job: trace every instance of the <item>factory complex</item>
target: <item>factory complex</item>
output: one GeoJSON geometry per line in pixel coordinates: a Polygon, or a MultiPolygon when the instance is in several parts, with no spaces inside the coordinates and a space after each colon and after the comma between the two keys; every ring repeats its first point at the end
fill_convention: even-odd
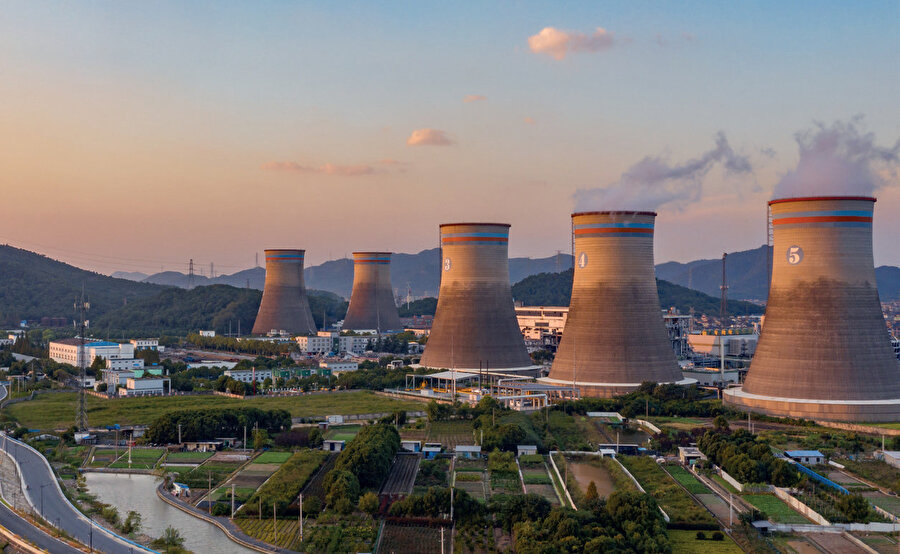
{"type": "MultiPolygon", "coordinates": [[[[511,291],[508,260],[510,225],[501,223],[453,223],[440,225],[441,275],[437,306],[423,353],[416,367],[442,371],[428,375],[411,375],[400,394],[475,402],[488,394],[517,409],[536,409],[558,400],[588,396],[609,397],[633,391],[645,382],[719,387],[726,405],[771,415],[842,421],[892,421],[900,419],[900,365],[882,313],[875,282],[872,249],[872,221],[875,199],[856,196],[776,199],[770,202],[774,241],[774,259],[767,315],[748,321],[745,328],[690,332],[691,317],[673,310],[661,311],[654,270],[653,249],[656,213],[637,211],[578,212],[572,215],[574,274],[570,307],[515,306],[511,291]],[[542,349],[556,352],[550,370],[533,362],[529,352],[542,349]],[[751,360],[749,371],[725,362],[751,360]],[[697,360],[719,360],[720,368],[697,360]]],[[[354,286],[342,330],[352,333],[316,332],[303,279],[303,249],[266,250],[266,282],[253,334],[290,334],[303,352],[311,355],[337,351],[361,356],[377,336],[403,330],[390,285],[390,251],[354,252],[354,286]]]]}

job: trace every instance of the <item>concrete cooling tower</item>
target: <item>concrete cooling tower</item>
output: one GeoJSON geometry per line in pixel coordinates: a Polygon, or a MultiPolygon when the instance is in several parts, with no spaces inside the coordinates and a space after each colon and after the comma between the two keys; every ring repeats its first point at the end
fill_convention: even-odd
{"type": "Polygon", "coordinates": [[[494,370],[530,370],[534,368],[526,349],[516,318],[509,279],[508,256],[509,224],[473,223],[440,225],[442,264],[441,279],[437,307],[430,335],[420,363],[424,367],[455,369],[477,369],[484,367],[494,370]]]}
{"type": "Polygon", "coordinates": [[[607,397],[632,391],[645,381],[690,383],[695,381],[684,380],[666,331],[659,300],[653,261],[654,212],[604,211],[572,214],[575,261],[572,294],[568,316],[561,341],[548,378],[543,380],[553,384],[576,386],[582,395],[607,397]]]}
{"type": "Polygon", "coordinates": [[[288,249],[266,249],[265,253],[266,265],[266,274],[263,294],[257,317],[251,334],[264,335],[273,330],[283,330],[296,335],[315,334],[316,328],[308,302],[303,273],[304,250],[288,249]]]}
{"type": "Polygon", "coordinates": [[[900,363],[893,355],[876,287],[873,258],[872,237],[874,197],[815,197],[773,200],[769,203],[774,233],[773,268],[765,320],[759,342],[743,388],[725,391],[725,402],[740,408],[765,414],[823,420],[858,421],[900,421],[900,363]]]}
{"type": "Polygon", "coordinates": [[[390,276],[391,252],[354,252],[354,281],[348,310],[344,320],[343,330],[374,330],[381,332],[402,330],[402,326],[394,299],[390,276]]]}

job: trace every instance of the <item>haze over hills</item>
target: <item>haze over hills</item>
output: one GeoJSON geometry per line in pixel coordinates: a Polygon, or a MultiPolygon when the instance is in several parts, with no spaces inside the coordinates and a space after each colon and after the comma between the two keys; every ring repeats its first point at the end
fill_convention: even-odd
{"type": "MultiPolygon", "coordinates": [[[[398,296],[405,297],[408,283],[412,297],[435,297],[439,286],[439,256],[436,248],[413,254],[396,253],[392,257],[392,285],[398,296]]],[[[765,301],[768,287],[766,245],[752,250],[729,253],[726,262],[729,299],[765,301]]],[[[720,295],[721,275],[721,258],[696,260],[687,263],[669,262],[656,265],[657,278],[716,297],[720,295]]],[[[338,259],[304,269],[307,288],[332,292],[345,298],[350,296],[353,278],[353,264],[351,259],[338,259]]],[[[510,258],[510,281],[514,284],[529,276],[541,273],[554,273],[572,268],[572,257],[568,253],[544,258],[510,258]]],[[[262,290],[265,278],[265,268],[256,267],[228,275],[222,275],[213,279],[203,276],[194,275],[194,286],[218,284],[262,290]]],[[[875,269],[880,297],[883,301],[900,300],[900,267],[882,266],[875,269]]],[[[113,276],[150,283],[188,288],[189,278],[183,273],[168,271],[148,276],[141,273],[115,272],[113,276]]]]}

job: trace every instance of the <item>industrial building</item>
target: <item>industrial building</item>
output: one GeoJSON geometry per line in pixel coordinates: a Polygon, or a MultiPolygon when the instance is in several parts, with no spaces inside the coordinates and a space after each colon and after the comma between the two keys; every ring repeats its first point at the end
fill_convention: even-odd
{"type": "Polygon", "coordinates": [[[440,225],[441,249],[441,279],[437,306],[432,328],[420,365],[435,368],[476,370],[483,368],[506,371],[535,371],[540,369],[532,364],[517,323],[511,291],[508,262],[509,225],[492,223],[461,223],[440,225]]]}
{"type": "Polygon", "coordinates": [[[271,369],[261,368],[263,369],[231,369],[224,371],[224,375],[230,378],[244,383],[261,382],[268,378],[273,379],[273,373],[271,369]]]}
{"type": "Polygon", "coordinates": [[[354,252],[354,278],[349,306],[341,329],[359,331],[364,330],[379,333],[403,330],[394,298],[391,283],[390,270],[391,252],[354,252]]]}
{"type": "Polygon", "coordinates": [[[377,335],[343,335],[337,332],[319,331],[316,335],[306,336],[298,336],[294,338],[301,352],[307,355],[322,355],[330,353],[348,353],[356,355],[361,355],[371,349],[371,345],[377,339],[377,335]]]}
{"type": "Polygon", "coordinates": [[[262,299],[252,331],[252,335],[265,335],[271,332],[284,331],[292,335],[304,334],[308,335],[316,333],[316,328],[309,305],[303,273],[305,251],[297,249],[266,249],[265,253],[266,265],[266,275],[262,299]]]}
{"type": "Polygon", "coordinates": [[[692,382],[683,378],[667,332],[660,307],[653,261],[653,244],[655,212],[614,211],[576,213],[572,215],[575,261],[572,295],[565,330],[549,375],[544,381],[551,384],[576,386],[583,396],[608,397],[633,391],[645,380],[659,383],[692,382]]]}
{"type": "Polygon", "coordinates": [[[65,363],[78,367],[89,366],[97,356],[107,360],[134,360],[134,346],[129,343],[122,344],[108,341],[101,341],[86,339],[82,348],[82,338],[74,337],[49,342],[49,352],[50,358],[59,363],[65,363]]]}
{"type": "Polygon", "coordinates": [[[875,199],[866,197],[814,197],[780,199],[769,202],[774,241],[772,274],[765,320],[757,348],[743,387],[724,391],[724,402],[736,407],[770,415],[837,421],[900,421],[900,364],[893,353],[876,287],[872,245],[872,225],[875,199]]]}

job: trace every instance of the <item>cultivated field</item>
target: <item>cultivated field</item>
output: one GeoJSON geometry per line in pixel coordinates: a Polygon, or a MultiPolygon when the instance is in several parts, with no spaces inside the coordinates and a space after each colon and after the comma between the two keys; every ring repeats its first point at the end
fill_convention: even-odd
{"type": "Polygon", "coordinates": [[[388,477],[381,490],[381,494],[389,495],[408,494],[412,492],[414,483],[421,458],[419,454],[397,454],[395,458],[388,477]]]}
{"type": "Polygon", "coordinates": [[[704,509],[699,506],[652,458],[637,456],[620,456],[619,460],[640,483],[645,490],[654,497],[665,512],[670,516],[672,523],[700,524],[718,527],[716,520],[704,509]]]}
{"type": "Polygon", "coordinates": [[[385,524],[378,552],[385,554],[415,552],[433,552],[450,551],[450,529],[446,529],[444,533],[444,546],[441,548],[441,533],[439,527],[432,527],[402,524],[390,522],[385,524]]]}
{"type": "Polygon", "coordinates": [[[261,454],[253,460],[253,464],[281,464],[288,460],[291,456],[291,452],[284,452],[268,451],[261,454]]]}
{"type": "Polygon", "coordinates": [[[299,550],[300,541],[299,526],[299,522],[294,518],[281,520],[277,520],[277,526],[273,522],[271,517],[261,520],[254,518],[237,518],[233,520],[243,532],[250,536],[271,544],[277,544],[277,546],[291,550],[299,550]]]}
{"type": "Polygon", "coordinates": [[[191,464],[189,463],[199,464],[212,457],[214,453],[210,452],[174,452],[168,454],[165,460],[166,463],[180,463],[191,464]]]}
{"type": "Polygon", "coordinates": [[[802,524],[811,522],[797,512],[792,509],[780,499],[770,494],[752,494],[742,496],[743,499],[768,515],[771,520],[777,523],[783,523],[802,524]]]}
{"type": "MultiPolygon", "coordinates": [[[[423,410],[423,403],[379,396],[369,391],[352,391],[348,392],[322,393],[288,397],[270,397],[262,396],[237,399],[211,395],[195,395],[160,397],[146,397],[102,399],[91,396],[86,397],[91,426],[120,424],[150,424],[163,414],[181,410],[250,407],[265,409],[286,409],[294,417],[303,417],[390,412],[396,410],[423,410]]],[[[6,413],[22,425],[32,429],[64,429],[71,425],[77,397],[75,392],[38,395],[35,400],[18,403],[6,408],[6,413]]]]}
{"type": "Polygon", "coordinates": [[[305,497],[312,496],[316,496],[324,505],[325,499],[324,479],[335,463],[338,454],[331,454],[325,462],[321,466],[318,471],[301,491],[305,497]]]}
{"type": "Polygon", "coordinates": [[[679,465],[670,464],[672,465],[666,465],[665,468],[674,478],[692,494],[712,494],[712,492],[695,477],[690,471],[679,465]]]}
{"type": "Polygon", "coordinates": [[[431,422],[428,426],[426,442],[432,442],[441,443],[445,449],[452,452],[456,445],[469,445],[474,444],[471,422],[465,421],[441,421],[439,422],[431,422]]]}
{"type": "Polygon", "coordinates": [[[707,540],[696,540],[696,531],[690,530],[668,530],[669,539],[673,549],[673,554],[695,554],[699,552],[706,554],[740,554],[743,552],[731,538],[725,535],[723,541],[714,541],[709,539],[712,533],[706,531],[707,540]]]}

